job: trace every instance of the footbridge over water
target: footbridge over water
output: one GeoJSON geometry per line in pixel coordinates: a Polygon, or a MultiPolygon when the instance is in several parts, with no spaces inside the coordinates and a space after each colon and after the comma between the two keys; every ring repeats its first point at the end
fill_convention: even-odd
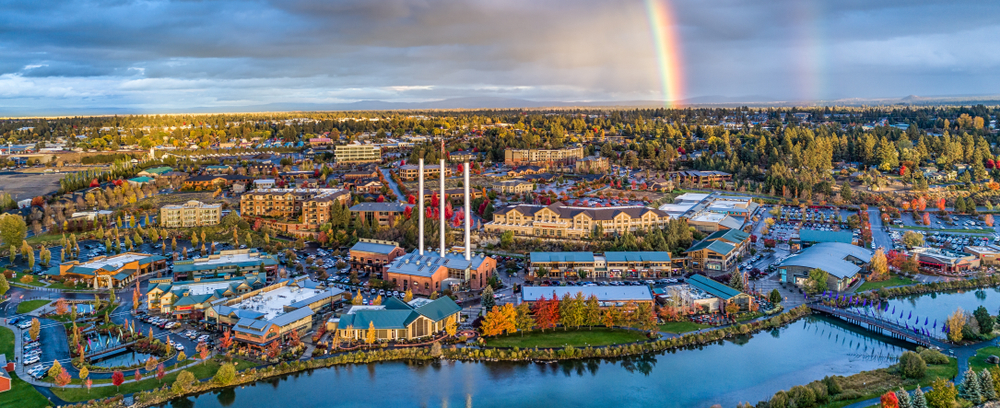
{"type": "Polygon", "coordinates": [[[880,334],[905,341],[928,348],[935,347],[942,349],[947,349],[952,346],[940,339],[920,333],[915,332],[912,328],[905,327],[896,323],[844,309],[836,308],[816,303],[807,305],[814,311],[829,315],[880,334]]]}

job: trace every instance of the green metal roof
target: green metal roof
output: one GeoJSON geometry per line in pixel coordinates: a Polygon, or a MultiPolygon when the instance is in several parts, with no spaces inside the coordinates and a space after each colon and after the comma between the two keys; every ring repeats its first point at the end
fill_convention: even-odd
{"type": "Polygon", "coordinates": [[[691,252],[698,251],[703,249],[707,249],[714,252],[724,255],[729,254],[736,247],[726,242],[715,240],[711,241],[707,240],[703,240],[693,246],[685,252],[691,252]]]}
{"type": "Polygon", "coordinates": [[[725,230],[720,230],[713,233],[706,238],[706,240],[711,240],[724,239],[730,242],[743,242],[749,238],[749,234],[741,230],[735,229],[727,229],[725,230]]]}
{"type": "Polygon", "coordinates": [[[606,252],[605,257],[607,262],[670,262],[671,258],[669,252],[657,251],[629,251],[625,252],[606,252]]]}
{"type": "Polygon", "coordinates": [[[348,325],[353,326],[354,329],[367,330],[373,322],[375,329],[404,329],[411,323],[419,317],[419,314],[412,310],[396,310],[384,309],[382,310],[362,310],[351,314],[343,315],[338,325],[339,329],[346,329],[348,325]]]}
{"type": "Polygon", "coordinates": [[[155,174],[163,174],[169,172],[173,170],[171,167],[163,166],[161,167],[156,167],[145,170],[146,173],[155,174]]]}
{"type": "Polygon", "coordinates": [[[436,322],[440,321],[461,311],[461,307],[454,302],[450,297],[445,296],[437,299],[416,309],[416,312],[436,322]]]}
{"type": "Polygon", "coordinates": [[[742,293],[734,288],[727,286],[703,275],[696,274],[687,279],[687,283],[692,286],[721,299],[728,300],[742,293]]]}

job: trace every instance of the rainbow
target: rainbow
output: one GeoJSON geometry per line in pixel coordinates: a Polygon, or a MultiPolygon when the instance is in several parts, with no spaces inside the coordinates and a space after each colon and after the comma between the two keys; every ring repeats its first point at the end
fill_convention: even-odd
{"type": "Polygon", "coordinates": [[[682,67],[679,42],[676,30],[676,25],[672,14],[665,0],[645,0],[650,26],[656,51],[664,105],[669,108],[676,107],[683,98],[682,79],[682,67]]]}

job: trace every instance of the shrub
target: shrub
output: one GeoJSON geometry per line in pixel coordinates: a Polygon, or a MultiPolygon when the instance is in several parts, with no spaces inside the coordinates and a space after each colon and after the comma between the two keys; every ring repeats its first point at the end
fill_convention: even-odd
{"type": "Polygon", "coordinates": [[[911,351],[905,351],[899,358],[899,363],[902,375],[906,378],[918,379],[923,378],[926,372],[926,364],[919,354],[911,351]]]}
{"type": "Polygon", "coordinates": [[[218,383],[222,385],[227,385],[231,383],[235,379],[236,373],[235,366],[230,363],[226,363],[221,366],[216,373],[213,379],[218,383]]]}
{"type": "Polygon", "coordinates": [[[928,364],[933,364],[937,365],[942,364],[949,364],[949,358],[939,351],[932,349],[925,349],[919,352],[920,357],[928,364]]]}

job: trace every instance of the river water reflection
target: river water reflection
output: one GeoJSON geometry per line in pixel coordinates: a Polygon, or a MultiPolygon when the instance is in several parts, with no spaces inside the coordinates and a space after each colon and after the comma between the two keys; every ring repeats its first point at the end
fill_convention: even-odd
{"type": "Polygon", "coordinates": [[[729,408],[741,401],[757,402],[780,390],[832,375],[846,375],[890,365],[909,346],[889,338],[867,334],[835,320],[811,316],[783,328],[692,350],[684,350],[615,361],[594,360],[548,364],[474,363],[450,362],[413,364],[389,363],[322,369],[243,387],[173,401],[170,406],[207,408],[231,406],[308,407],[565,407],[650,406],[665,407],[707,407],[717,403],[729,408]]]}

